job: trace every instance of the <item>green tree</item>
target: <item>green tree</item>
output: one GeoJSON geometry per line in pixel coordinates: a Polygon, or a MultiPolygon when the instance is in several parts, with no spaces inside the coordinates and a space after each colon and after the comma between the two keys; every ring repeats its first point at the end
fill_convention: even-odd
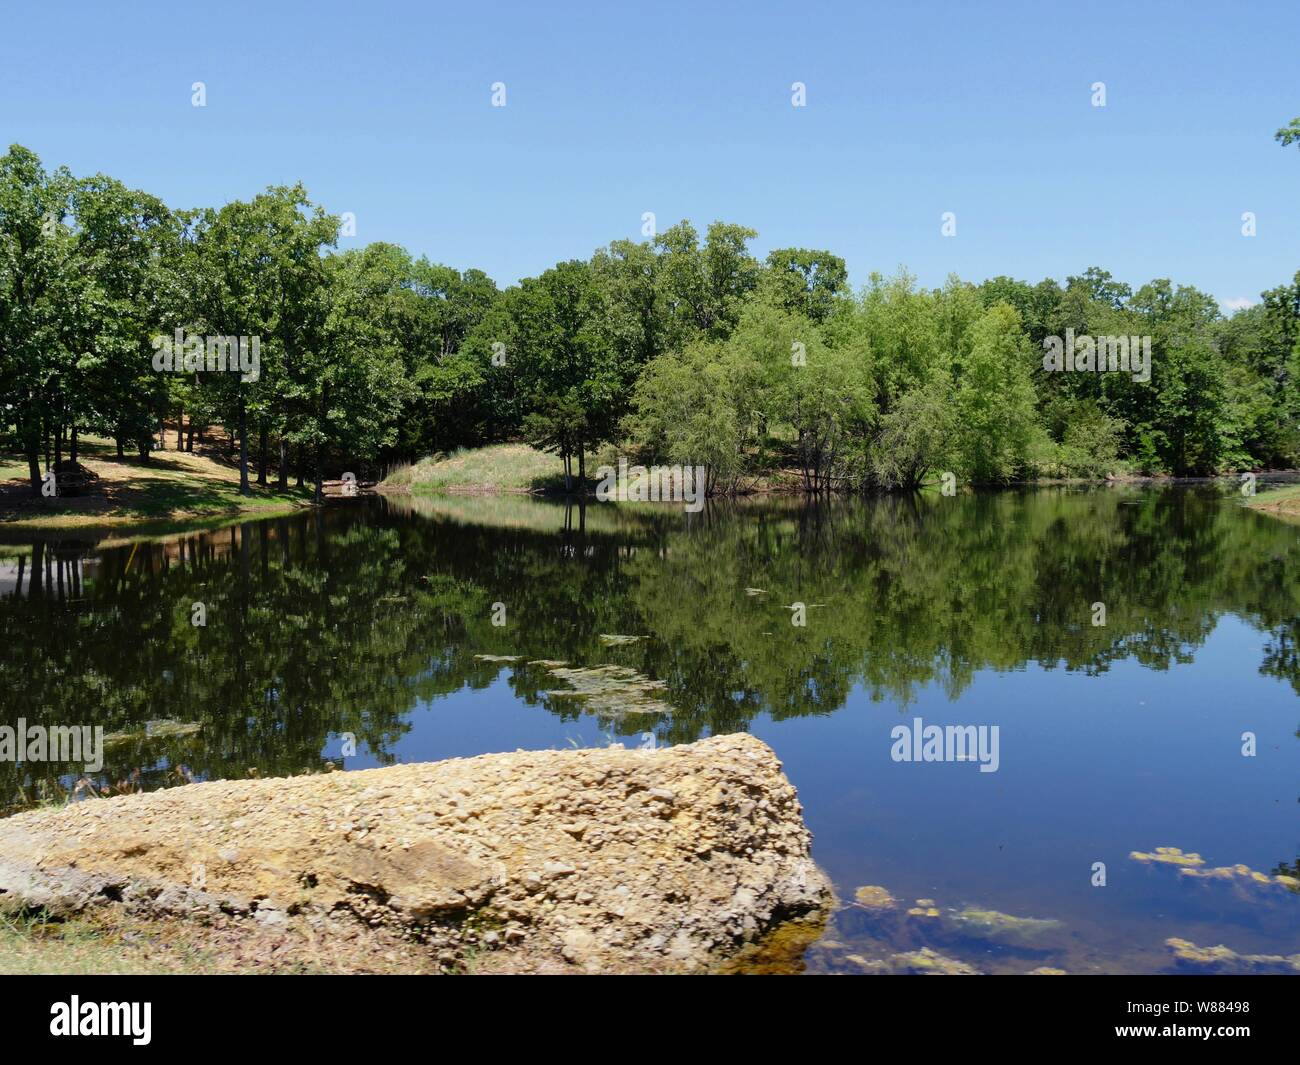
{"type": "Polygon", "coordinates": [[[1027,468],[1040,437],[1030,370],[1034,356],[1023,333],[1018,312],[1008,304],[992,306],[971,328],[970,348],[955,386],[954,411],[958,426],[957,453],[962,473],[975,482],[1005,481],[1027,468]]]}

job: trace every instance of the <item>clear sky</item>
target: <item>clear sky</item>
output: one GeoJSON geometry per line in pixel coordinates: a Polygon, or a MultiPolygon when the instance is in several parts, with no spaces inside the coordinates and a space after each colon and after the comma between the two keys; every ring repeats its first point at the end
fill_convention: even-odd
{"type": "Polygon", "coordinates": [[[41,3],[9,4],[0,22],[0,135],[80,174],[102,171],[180,207],[218,204],[299,179],[330,212],[355,212],[358,232],[341,246],[387,239],[455,267],[481,267],[504,285],[620,237],[640,238],[643,212],[654,212],[661,229],[680,219],[738,221],[759,231],[756,252],[789,245],[828,248],[846,258],[854,285],[904,264],[931,286],[953,271],[970,281],[1004,273],[1030,280],[1101,266],[1133,284],[1160,276],[1199,286],[1222,300],[1252,299],[1300,270],[1300,151],[1278,147],[1272,133],[1300,112],[1300,11],[1295,0],[1260,2],[791,3],[747,2],[371,2],[41,3]],[[1257,236],[1240,235],[1244,211],[1257,215],[1257,236]],[[806,84],[807,107],[790,106],[795,81],[806,84]],[[506,83],[506,107],[491,106],[491,85],[506,83]],[[940,235],[944,211],[956,213],[957,235],[940,235]],[[1092,107],[1092,83],[1105,82],[1106,107],[1092,107]],[[206,83],[206,107],[190,104],[195,81],[206,83]]]}

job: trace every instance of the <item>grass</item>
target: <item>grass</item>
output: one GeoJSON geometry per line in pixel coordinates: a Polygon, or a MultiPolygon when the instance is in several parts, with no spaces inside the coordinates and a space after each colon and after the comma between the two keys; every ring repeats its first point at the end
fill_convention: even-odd
{"type": "Polygon", "coordinates": [[[559,457],[522,444],[498,444],[475,449],[459,449],[448,456],[434,456],[393,472],[383,483],[384,487],[420,494],[450,493],[547,492],[563,489],[563,464],[559,457]]]}
{"type": "Polygon", "coordinates": [[[205,954],[186,945],[166,945],[160,936],[136,931],[123,931],[97,925],[88,920],[52,922],[39,915],[25,914],[0,914],[0,973],[22,975],[58,974],[63,975],[107,974],[116,975],[195,973],[210,971],[210,962],[205,954]]]}
{"type": "Polygon", "coordinates": [[[1251,498],[1244,502],[1247,507],[1294,521],[1300,522],[1300,484],[1291,484],[1280,487],[1263,487],[1251,498]]]}
{"type": "Polygon", "coordinates": [[[191,453],[172,450],[154,453],[147,464],[134,455],[118,458],[113,442],[92,437],[81,440],[78,461],[100,476],[86,494],[52,499],[31,497],[25,459],[0,452],[0,521],[9,526],[57,529],[202,519],[234,514],[287,510],[310,503],[311,490],[260,488],[253,484],[251,496],[240,495],[238,466],[215,447],[191,453]]]}
{"type": "Polygon", "coordinates": [[[253,922],[209,921],[134,916],[110,909],[90,915],[55,921],[40,913],[0,911],[0,974],[34,975],[241,974],[307,974],[362,973],[420,974],[439,971],[432,954],[417,943],[404,941],[379,931],[356,937],[320,935],[301,922],[283,931],[259,928],[253,922]]]}

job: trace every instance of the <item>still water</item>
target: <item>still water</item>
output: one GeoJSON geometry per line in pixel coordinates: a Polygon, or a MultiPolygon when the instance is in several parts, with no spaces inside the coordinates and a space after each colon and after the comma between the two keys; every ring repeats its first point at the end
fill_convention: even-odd
{"type": "MultiPolygon", "coordinates": [[[[184,780],[345,770],[522,748],[683,743],[714,733],[748,729],[774,747],[801,796],[818,860],[849,904],[862,886],[882,887],[901,904],[888,915],[850,904],[832,918],[819,941],[784,966],[807,971],[865,971],[922,946],[985,972],[1151,972],[1175,968],[1169,937],[1255,956],[1300,953],[1300,894],[1272,878],[1297,873],[1300,766],[1300,527],[1246,510],[1211,488],[1108,488],[903,497],[809,505],[792,501],[711,505],[697,516],[655,505],[566,506],[519,497],[366,500],[157,541],[27,540],[0,544],[0,724],[100,724],[109,735],[98,788],[170,787],[184,780]],[[997,772],[972,761],[895,761],[894,728],[922,724],[997,727],[997,772]],[[1202,865],[1132,859],[1161,846],[1198,854],[1202,865]],[[1031,925],[952,915],[970,909],[1039,920],[1031,925]]],[[[6,811],[67,792],[79,774],[63,766],[0,764],[0,803],[6,811]]],[[[1255,971],[1290,971],[1284,962],[1230,961],[1255,971]]]]}

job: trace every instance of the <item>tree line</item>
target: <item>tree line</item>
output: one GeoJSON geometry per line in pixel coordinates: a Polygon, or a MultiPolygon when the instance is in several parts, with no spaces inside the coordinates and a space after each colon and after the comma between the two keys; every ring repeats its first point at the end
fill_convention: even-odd
{"type": "Polygon", "coordinates": [[[1060,283],[997,277],[976,284],[951,276],[942,287],[927,289],[905,272],[871,275],[862,291],[851,291],[844,260],[826,249],[784,248],[759,259],[749,250],[756,231],[719,220],[702,233],[685,220],[643,241],[621,240],[502,289],[482,271],[439,265],[388,242],[339,251],[341,220],[310,201],[302,185],[274,186],[249,201],[181,211],[103,174],[81,179],[15,144],[0,160],[0,436],[26,459],[33,494],[40,494],[42,471],[77,463],[79,433],[106,436],[148,460],[171,420],[180,446],[193,450],[194,434],[221,427],[237,455],[242,484],[314,480],[318,496],[326,470],[383,468],[452,449],[520,438],[561,456],[568,484],[586,484],[593,457],[615,450],[641,461],[705,465],[711,492],[740,491],[776,470],[794,468],[807,491],[915,487],[942,471],[978,484],[1042,476],[1099,476],[1126,470],[1183,475],[1295,466],[1300,458],[1300,272],[1249,307],[1225,316],[1211,294],[1161,278],[1134,288],[1095,266],[1060,283]],[[1044,368],[1044,350],[1075,338],[1145,338],[1151,351],[1149,381],[1127,372],[1055,372],[1044,368]],[[253,336],[261,343],[255,378],[177,359],[177,369],[156,369],[159,337],[198,337],[198,342],[253,336]]]}

